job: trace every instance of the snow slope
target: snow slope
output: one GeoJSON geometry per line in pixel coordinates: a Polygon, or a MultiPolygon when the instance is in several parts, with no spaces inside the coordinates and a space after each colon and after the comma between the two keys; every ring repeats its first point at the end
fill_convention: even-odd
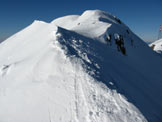
{"type": "Polygon", "coordinates": [[[152,46],[154,51],[155,50],[157,52],[161,54],[162,52],[162,39],[158,40],[154,42],[149,45],[151,48],[152,46]]]}
{"type": "Polygon", "coordinates": [[[75,15],[59,18],[50,23],[46,23],[41,21],[36,21],[26,28],[0,44],[0,122],[110,122],[161,122],[162,120],[161,113],[162,115],[162,82],[161,77],[162,67],[162,58],[160,57],[153,51],[125,25],[117,22],[115,17],[105,12],[98,10],[93,10],[89,11],[85,11],[81,16],[75,15]],[[113,36],[111,47],[105,40],[106,36],[111,33],[112,34],[117,33],[123,35],[125,42],[125,46],[127,54],[125,57],[121,52],[118,51],[113,36]],[[134,39],[134,43],[132,46],[130,40],[134,39]],[[129,29],[129,34],[125,31],[129,29]]]}

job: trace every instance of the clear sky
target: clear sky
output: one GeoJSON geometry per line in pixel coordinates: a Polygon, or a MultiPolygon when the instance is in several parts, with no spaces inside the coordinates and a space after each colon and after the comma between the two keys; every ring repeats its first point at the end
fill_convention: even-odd
{"type": "Polygon", "coordinates": [[[162,24],[162,0],[43,0],[0,0],[0,41],[4,40],[5,39],[24,28],[30,24],[35,20],[42,20],[48,22],[50,22],[56,18],[59,17],[67,15],[76,14],[80,14],[84,11],[88,9],[100,9],[109,12],[118,17],[126,24],[127,24],[130,28],[134,32],[144,40],[147,41],[153,41],[157,39],[159,26],[162,24]]]}

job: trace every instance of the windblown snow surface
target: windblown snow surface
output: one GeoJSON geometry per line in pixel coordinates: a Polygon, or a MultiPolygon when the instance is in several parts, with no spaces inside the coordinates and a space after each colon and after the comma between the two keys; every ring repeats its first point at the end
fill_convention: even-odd
{"type": "Polygon", "coordinates": [[[67,16],[57,19],[50,23],[39,21],[34,21],[30,26],[19,32],[0,44],[0,122],[148,122],[162,122],[162,58],[158,55],[150,48],[125,25],[117,22],[115,17],[105,12],[98,10],[92,10],[90,11],[85,11],[81,16],[77,15],[67,16]],[[125,56],[120,52],[118,51],[113,36],[112,39],[112,45],[107,44],[105,41],[106,34],[113,34],[115,33],[123,35],[127,55],[125,56]],[[134,39],[134,43],[132,46],[130,40],[134,39]],[[131,33],[126,33],[127,29],[131,33]]]}

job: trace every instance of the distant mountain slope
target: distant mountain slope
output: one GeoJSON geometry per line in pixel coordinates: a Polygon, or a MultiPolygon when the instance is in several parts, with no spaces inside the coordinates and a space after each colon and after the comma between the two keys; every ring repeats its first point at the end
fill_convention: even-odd
{"type": "Polygon", "coordinates": [[[158,40],[154,42],[149,45],[151,48],[154,48],[152,49],[159,53],[162,54],[162,39],[161,39],[159,40],[158,40]]]}
{"type": "Polygon", "coordinates": [[[162,120],[161,113],[162,115],[162,82],[161,78],[162,68],[162,59],[138,37],[118,18],[100,10],[92,10],[90,11],[85,11],[81,16],[75,15],[58,18],[50,23],[46,23],[41,21],[36,21],[26,28],[0,44],[0,121],[5,122],[110,122],[161,122],[162,120]],[[123,37],[123,45],[126,52],[124,53],[121,47],[117,41],[120,35],[123,37]]]}

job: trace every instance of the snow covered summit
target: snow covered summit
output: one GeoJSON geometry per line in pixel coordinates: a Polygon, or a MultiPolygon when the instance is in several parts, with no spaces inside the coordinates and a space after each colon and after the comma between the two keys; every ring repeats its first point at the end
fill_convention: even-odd
{"type": "Polygon", "coordinates": [[[118,21],[119,19],[103,11],[97,10],[87,10],[89,11],[85,11],[81,16],[77,15],[72,15],[59,18],[53,21],[52,20],[52,24],[54,24],[61,27],[66,28],[66,29],[74,31],[82,35],[93,38],[97,38],[108,31],[108,30],[111,27],[111,32],[112,31],[115,31],[115,27],[119,29],[121,29],[123,27],[127,28],[124,24],[120,24],[118,21]],[[112,28],[111,26],[113,26],[112,28]]]}
{"type": "Polygon", "coordinates": [[[50,23],[46,23],[41,21],[36,21],[23,30],[17,33],[2,43],[0,45],[0,121],[5,122],[109,122],[162,122],[161,112],[162,114],[162,83],[161,79],[162,65],[162,58],[158,56],[118,18],[100,10],[92,10],[90,11],[86,11],[81,15],[74,15],[62,17],[55,20],[50,23]],[[121,50],[125,48],[125,53],[121,50]]]}

